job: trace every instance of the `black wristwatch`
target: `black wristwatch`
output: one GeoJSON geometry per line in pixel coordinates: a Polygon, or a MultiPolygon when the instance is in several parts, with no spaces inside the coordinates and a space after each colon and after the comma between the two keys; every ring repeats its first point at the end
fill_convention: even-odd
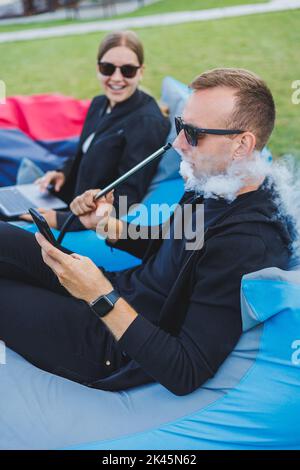
{"type": "Polygon", "coordinates": [[[100,318],[104,317],[105,316],[113,309],[115,304],[120,297],[120,294],[115,290],[114,290],[109,293],[110,294],[102,295],[95,300],[89,304],[90,307],[96,315],[100,318]]]}

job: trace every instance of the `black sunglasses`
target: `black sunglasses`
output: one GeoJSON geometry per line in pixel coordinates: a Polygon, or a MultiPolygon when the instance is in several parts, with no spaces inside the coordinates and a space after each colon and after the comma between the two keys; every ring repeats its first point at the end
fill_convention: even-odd
{"type": "Polygon", "coordinates": [[[99,70],[102,75],[107,76],[112,76],[117,68],[119,68],[122,75],[126,78],[133,78],[136,76],[137,70],[141,68],[141,66],[136,66],[129,64],[125,64],[121,66],[117,66],[114,64],[108,62],[104,62],[98,61],[99,70]]]}
{"type": "Polygon", "coordinates": [[[191,125],[184,123],[181,117],[175,117],[175,124],[177,135],[183,130],[184,130],[185,137],[189,145],[196,147],[199,139],[204,137],[206,134],[219,135],[229,135],[240,134],[246,131],[241,130],[230,129],[208,129],[195,127],[191,125]]]}

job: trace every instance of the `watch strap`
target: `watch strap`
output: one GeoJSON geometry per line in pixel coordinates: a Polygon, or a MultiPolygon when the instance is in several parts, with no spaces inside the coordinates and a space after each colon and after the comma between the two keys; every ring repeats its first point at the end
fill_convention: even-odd
{"type": "Polygon", "coordinates": [[[107,297],[114,305],[120,297],[120,295],[114,288],[114,290],[110,292],[111,293],[105,295],[105,297],[107,297]]]}
{"type": "Polygon", "coordinates": [[[99,297],[89,304],[90,307],[95,314],[99,317],[103,317],[109,313],[114,307],[114,305],[120,297],[120,296],[119,292],[114,289],[114,290],[107,294],[99,296],[99,297]]]}

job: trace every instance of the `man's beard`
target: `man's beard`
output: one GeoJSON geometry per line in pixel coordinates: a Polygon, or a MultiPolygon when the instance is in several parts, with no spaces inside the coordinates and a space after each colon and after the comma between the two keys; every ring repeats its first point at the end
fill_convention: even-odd
{"type": "Polygon", "coordinates": [[[299,160],[290,155],[281,158],[271,162],[259,152],[255,151],[251,157],[242,162],[237,163],[233,162],[229,165],[225,172],[218,174],[204,174],[199,177],[194,176],[192,165],[182,159],[180,167],[180,173],[183,178],[186,179],[185,186],[186,191],[193,191],[197,193],[203,194],[205,198],[211,197],[216,198],[222,197],[231,202],[236,198],[240,189],[247,184],[256,182],[265,178],[265,187],[272,191],[274,204],[278,209],[278,215],[279,219],[289,219],[292,228],[288,229],[294,231],[292,235],[294,237],[291,246],[293,254],[296,258],[300,259],[300,167],[299,160]]]}
{"type": "Polygon", "coordinates": [[[242,188],[257,181],[267,174],[267,163],[261,156],[260,152],[255,152],[251,158],[240,161],[233,160],[223,172],[216,173],[208,172],[204,172],[199,176],[195,176],[192,165],[187,161],[182,159],[179,172],[185,181],[185,191],[193,191],[197,194],[202,194],[206,198],[223,198],[230,202],[234,200],[242,188]]]}

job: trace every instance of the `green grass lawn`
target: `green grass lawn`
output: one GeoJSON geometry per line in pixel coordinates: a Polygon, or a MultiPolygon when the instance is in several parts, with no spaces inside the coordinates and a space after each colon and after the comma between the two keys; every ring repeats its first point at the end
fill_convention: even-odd
{"type": "Polygon", "coordinates": [[[131,16],[136,16],[154,14],[158,14],[167,12],[197,10],[212,8],[216,8],[236,5],[249,4],[262,3],[266,3],[268,0],[204,0],[162,0],[149,5],[148,5],[132,13],[131,16]]]}
{"type": "MultiPolygon", "coordinates": [[[[117,16],[112,18],[133,17],[147,15],[159,14],[168,12],[181,11],[196,10],[229,6],[247,4],[262,3],[266,3],[267,0],[186,0],[182,1],[174,0],[161,0],[153,4],[142,7],[131,13],[117,16]]],[[[28,29],[49,27],[74,24],[79,24],[84,22],[95,21],[93,20],[80,20],[64,19],[66,20],[61,20],[42,22],[35,22],[26,24],[4,25],[0,25],[0,33],[28,29]]]]}
{"type": "MultiPolygon", "coordinates": [[[[293,105],[291,100],[292,92],[292,82],[300,79],[299,47],[300,41],[300,11],[284,12],[170,26],[140,29],[139,34],[145,45],[147,66],[143,86],[159,98],[162,79],[168,74],[188,84],[193,77],[206,69],[222,66],[241,67],[247,68],[261,75],[269,84],[274,94],[278,109],[277,126],[271,141],[271,148],[275,155],[293,153],[300,157],[300,105],[293,105]]],[[[95,57],[98,44],[103,35],[102,33],[70,37],[4,44],[0,44],[1,67],[0,78],[6,82],[8,95],[58,92],[82,98],[91,97],[100,92],[95,76],[95,57]]]]}

